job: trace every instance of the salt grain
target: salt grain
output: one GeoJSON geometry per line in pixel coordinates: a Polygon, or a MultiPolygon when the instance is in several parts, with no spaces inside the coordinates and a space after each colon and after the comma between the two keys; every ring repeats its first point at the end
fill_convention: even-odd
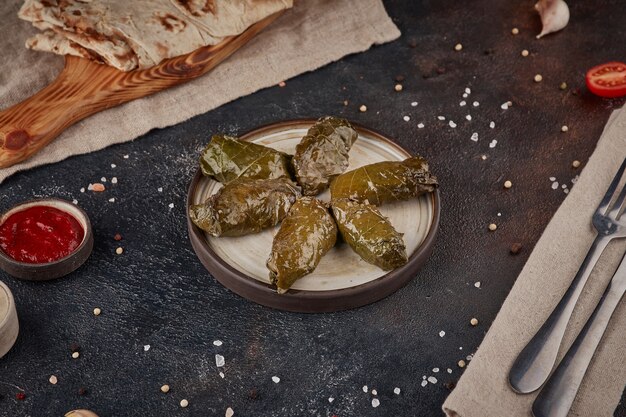
{"type": "Polygon", "coordinates": [[[490,148],[495,148],[497,144],[497,140],[494,139],[490,142],[489,147],[490,148]]]}
{"type": "Polygon", "coordinates": [[[234,416],[234,410],[230,407],[229,406],[226,410],[225,415],[225,417],[230,417],[234,416]]]}
{"type": "Polygon", "coordinates": [[[363,392],[367,393],[368,391],[368,386],[366,385],[365,384],[362,388],[363,392]]]}
{"type": "Polygon", "coordinates": [[[112,203],[115,202],[115,198],[110,198],[108,201],[112,203]]]}
{"type": "Polygon", "coordinates": [[[433,376],[429,376],[427,380],[432,384],[436,384],[438,382],[437,378],[433,376]]]}
{"type": "Polygon", "coordinates": [[[78,200],[74,199],[72,201],[73,204],[77,205],[78,204],[78,200]]]}
{"type": "Polygon", "coordinates": [[[450,375],[452,373],[452,369],[448,368],[447,371],[450,375]]]}
{"type": "Polygon", "coordinates": [[[445,335],[446,334],[445,331],[444,332],[443,330],[439,332],[439,336],[443,338],[445,335]]]}
{"type": "Polygon", "coordinates": [[[106,177],[101,177],[101,182],[106,182],[107,181],[106,177]]]}
{"type": "Polygon", "coordinates": [[[420,123],[416,126],[421,129],[422,128],[424,128],[424,124],[422,123],[420,123]]]}
{"type": "Polygon", "coordinates": [[[404,117],[403,115],[403,120],[406,122],[410,121],[410,116],[406,115],[404,117]]]}
{"type": "Polygon", "coordinates": [[[491,121],[489,125],[489,126],[491,129],[495,128],[495,122],[491,121]]]}
{"type": "Polygon", "coordinates": [[[466,101],[461,101],[459,104],[459,106],[463,107],[464,106],[467,104],[466,101]]]}
{"type": "Polygon", "coordinates": [[[506,110],[509,108],[508,102],[505,102],[507,103],[503,103],[501,106],[501,109],[506,110]]]}
{"type": "Polygon", "coordinates": [[[433,368],[432,371],[433,373],[437,373],[441,370],[438,368],[433,368]]]}
{"type": "Polygon", "coordinates": [[[478,281],[474,283],[474,285],[476,288],[480,288],[481,287],[481,283],[482,282],[478,281]]]}
{"type": "Polygon", "coordinates": [[[151,346],[149,345],[144,345],[143,348],[144,351],[146,352],[150,350],[151,346]]]}
{"type": "Polygon", "coordinates": [[[225,360],[224,356],[217,354],[215,356],[216,367],[223,367],[225,364],[225,360]]]}
{"type": "Polygon", "coordinates": [[[117,184],[118,180],[117,177],[113,177],[111,180],[112,185],[113,184],[117,184]]]}
{"type": "Polygon", "coordinates": [[[272,376],[272,378],[271,378],[273,382],[277,384],[278,383],[280,382],[280,378],[276,376],[272,376]]]}
{"type": "Polygon", "coordinates": [[[467,95],[471,94],[471,92],[470,88],[465,88],[465,91],[464,89],[465,94],[469,94],[467,95]]]}
{"type": "Polygon", "coordinates": [[[222,346],[223,342],[220,340],[215,340],[214,342],[213,340],[213,345],[217,346],[219,346],[217,347],[222,346]]]}
{"type": "Polygon", "coordinates": [[[174,204],[172,203],[171,203],[167,206],[171,209],[175,208],[174,207],[174,204]]]}
{"type": "Polygon", "coordinates": [[[379,406],[380,405],[380,401],[376,398],[372,399],[372,407],[375,408],[379,406]]]}
{"type": "Polygon", "coordinates": [[[473,120],[472,119],[472,116],[468,114],[468,115],[465,116],[465,118],[469,121],[473,120]]]}
{"type": "Polygon", "coordinates": [[[55,375],[51,375],[49,379],[49,382],[54,385],[57,384],[58,380],[56,376],[55,375]]]}
{"type": "Polygon", "coordinates": [[[394,388],[394,394],[399,395],[401,393],[401,389],[399,387],[395,387],[397,388],[394,388]]]}
{"type": "Polygon", "coordinates": [[[158,192],[162,192],[163,190],[162,186],[161,188],[160,186],[157,190],[158,192]]]}
{"type": "Polygon", "coordinates": [[[124,155],[123,157],[124,159],[128,159],[129,157],[129,155],[124,155]]]}
{"type": "Polygon", "coordinates": [[[468,96],[467,92],[466,94],[465,92],[462,96],[463,98],[467,98],[468,96]]]}
{"type": "Polygon", "coordinates": [[[558,188],[559,184],[557,181],[554,181],[552,184],[551,188],[554,190],[556,190],[558,188]]]}
{"type": "Polygon", "coordinates": [[[329,397],[328,399],[329,403],[331,403],[335,400],[334,399],[333,397],[329,397]]]}
{"type": "Polygon", "coordinates": [[[225,374],[223,372],[219,372],[219,376],[223,379],[225,378],[225,374]]]}
{"type": "Polygon", "coordinates": [[[83,193],[85,192],[85,188],[83,186],[81,189],[80,187],[80,192],[83,193]]]}
{"type": "Polygon", "coordinates": [[[478,107],[480,103],[477,101],[475,101],[472,103],[474,107],[478,107]]]}
{"type": "Polygon", "coordinates": [[[443,116],[437,116],[438,120],[444,121],[445,119],[445,117],[443,116]]]}
{"type": "Polygon", "coordinates": [[[412,107],[416,107],[418,104],[418,102],[412,102],[411,105],[412,107]]]}
{"type": "Polygon", "coordinates": [[[476,132],[472,133],[470,140],[471,139],[473,141],[477,142],[478,140],[478,134],[479,133],[476,132]]]}
{"type": "Polygon", "coordinates": [[[371,394],[375,396],[377,395],[377,391],[376,389],[372,389],[371,392],[371,394]]]}
{"type": "Polygon", "coordinates": [[[550,182],[551,181],[555,181],[557,179],[554,177],[549,177],[550,182]]]}
{"type": "Polygon", "coordinates": [[[111,168],[116,168],[116,164],[111,164],[111,168]]]}
{"type": "Polygon", "coordinates": [[[428,381],[426,380],[424,380],[421,382],[421,386],[424,387],[428,384],[428,381]]]}
{"type": "Polygon", "coordinates": [[[456,128],[457,126],[457,125],[454,121],[450,120],[449,122],[449,126],[452,128],[456,128]]]}

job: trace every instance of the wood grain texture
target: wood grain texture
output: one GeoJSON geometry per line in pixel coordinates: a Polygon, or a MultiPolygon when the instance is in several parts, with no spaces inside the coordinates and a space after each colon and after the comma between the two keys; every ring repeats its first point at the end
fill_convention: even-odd
{"type": "Polygon", "coordinates": [[[154,67],[148,69],[123,72],[111,67],[73,56],[65,56],[65,68],[52,83],[31,97],[11,107],[0,112],[0,168],[8,167],[29,158],[53,140],[65,129],[75,123],[93,114],[129,101],[146,96],[199,77],[214,68],[275,20],[283,12],[279,12],[264,19],[253,25],[240,35],[230,37],[216,45],[200,48],[188,54],[166,60],[154,67]]]}

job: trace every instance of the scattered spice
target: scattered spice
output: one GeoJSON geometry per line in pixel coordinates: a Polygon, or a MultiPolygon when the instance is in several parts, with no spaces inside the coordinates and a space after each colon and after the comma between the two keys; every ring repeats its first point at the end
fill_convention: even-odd
{"type": "Polygon", "coordinates": [[[95,309],[94,307],[93,313],[95,316],[99,316],[101,313],[102,312],[100,308],[96,307],[95,309]]]}
{"type": "Polygon", "coordinates": [[[248,394],[248,398],[252,400],[254,400],[258,399],[259,395],[258,396],[258,391],[255,389],[253,388],[249,390],[248,394]]]}
{"type": "Polygon", "coordinates": [[[516,242],[512,244],[510,249],[510,253],[514,255],[519,253],[522,249],[522,244],[520,243],[516,242]]]}
{"type": "Polygon", "coordinates": [[[512,182],[509,180],[508,180],[504,182],[504,188],[509,189],[512,187],[512,182]]]}
{"type": "Polygon", "coordinates": [[[70,346],[70,350],[73,352],[77,352],[81,350],[81,348],[78,344],[74,343],[73,342],[70,346]]]}
{"type": "Polygon", "coordinates": [[[455,51],[461,51],[463,47],[461,43],[459,43],[455,45],[454,48],[455,51]]]}
{"type": "Polygon", "coordinates": [[[559,89],[561,90],[565,90],[569,87],[568,86],[566,82],[562,82],[559,86],[559,89]]]}
{"type": "Polygon", "coordinates": [[[438,67],[436,70],[437,74],[441,75],[445,73],[446,71],[444,67],[438,67]]]}
{"type": "Polygon", "coordinates": [[[417,45],[417,40],[414,38],[410,38],[407,43],[410,48],[415,48],[417,45]]]}
{"type": "Polygon", "coordinates": [[[399,83],[405,80],[405,77],[402,75],[397,75],[396,74],[395,81],[399,83]]]}
{"type": "Polygon", "coordinates": [[[26,398],[26,397],[25,393],[21,392],[17,392],[19,393],[16,393],[16,399],[22,401],[26,398]]]}
{"type": "Polygon", "coordinates": [[[360,112],[366,112],[367,110],[367,106],[365,105],[361,105],[359,108],[360,112]]]}
{"type": "Polygon", "coordinates": [[[470,324],[473,326],[477,326],[479,322],[478,321],[476,318],[472,318],[470,321],[470,324]]]}
{"type": "Polygon", "coordinates": [[[534,77],[534,81],[537,82],[537,83],[542,81],[543,79],[542,75],[540,74],[536,74],[534,77]]]}
{"type": "Polygon", "coordinates": [[[563,132],[567,132],[569,129],[567,125],[563,125],[561,128],[562,133],[563,132]]]}
{"type": "Polygon", "coordinates": [[[76,351],[72,353],[71,357],[75,359],[79,358],[80,354],[78,351],[76,351]]]}
{"type": "Polygon", "coordinates": [[[403,88],[402,84],[396,84],[394,88],[396,92],[399,92],[403,90],[403,88]]]}
{"type": "Polygon", "coordinates": [[[459,366],[457,367],[464,368],[466,366],[466,362],[462,359],[460,360],[459,360],[457,364],[459,366]]]}
{"type": "Polygon", "coordinates": [[[525,57],[529,56],[529,51],[525,49],[521,51],[521,54],[524,58],[525,57]]]}
{"type": "Polygon", "coordinates": [[[511,32],[514,36],[515,35],[519,34],[519,29],[515,27],[511,30],[511,32]]]}
{"type": "Polygon", "coordinates": [[[49,379],[49,381],[52,385],[56,385],[58,381],[57,377],[55,375],[51,375],[49,379]]]}
{"type": "Polygon", "coordinates": [[[575,159],[572,163],[572,167],[575,168],[581,167],[579,166],[581,165],[580,161],[576,160],[575,159]]]}
{"type": "Polygon", "coordinates": [[[101,183],[96,183],[92,185],[91,190],[95,192],[101,192],[105,191],[105,186],[101,183]]]}
{"type": "Polygon", "coordinates": [[[121,255],[123,253],[124,249],[121,247],[117,247],[119,248],[116,248],[115,252],[117,255],[121,255]]]}
{"type": "Polygon", "coordinates": [[[447,389],[451,391],[456,387],[456,383],[453,381],[448,381],[450,382],[446,382],[444,385],[447,389]]]}
{"type": "Polygon", "coordinates": [[[348,100],[344,100],[343,103],[344,106],[348,106],[349,102],[348,100]]]}
{"type": "Polygon", "coordinates": [[[185,408],[189,405],[189,403],[187,399],[182,399],[180,402],[180,407],[185,408]]]}
{"type": "Polygon", "coordinates": [[[117,241],[121,241],[122,239],[122,238],[121,234],[117,233],[114,236],[114,240],[117,241]]]}
{"type": "Polygon", "coordinates": [[[86,388],[82,387],[80,387],[78,391],[78,395],[82,396],[87,395],[88,392],[86,388]]]}
{"type": "Polygon", "coordinates": [[[162,385],[160,389],[162,393],[168,393],[170,389],[169,385],[165,384],[166,385],[162,385]]]}
{"type": "Polygon", "coordinates": [[[497,229],[497,225],[494,223],[490,223],[488,227],[490,231],[495,231],[497,229]]]}

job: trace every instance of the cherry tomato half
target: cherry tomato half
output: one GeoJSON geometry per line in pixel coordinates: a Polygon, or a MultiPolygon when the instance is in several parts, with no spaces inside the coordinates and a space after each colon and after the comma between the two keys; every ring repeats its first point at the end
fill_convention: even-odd
{"type": "Polygon", "coordinates": [[[626,64],[619,62],[610,62],[591,68],[586,75],[586,82],[587,86],[592,93],[598,96],[612,98],[626,95],[626,64]]]}

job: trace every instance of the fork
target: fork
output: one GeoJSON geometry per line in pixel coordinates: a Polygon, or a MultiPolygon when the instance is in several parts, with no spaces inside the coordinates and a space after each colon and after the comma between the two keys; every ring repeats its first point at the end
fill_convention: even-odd
{"type": "Polygon", "coordinates": [[[588,367],[615,310],[626,291],[626,257],[625,255],[595,310],[557,368],[541,391],[533,404],[532,409],[533,417],[567,417],[588,367]]]}
{"type": "Polygon", "coordinates": [[[626,237],[626,226],[620,225],[618,220],[626,199],[626,186],[622,187],[618,197],[611,208],[611,203],[626,168],[625,158],[600,204],[593,215],[592,222],[598,233],[587,254],[580,268],[566,292],[558,304],[543,325],[518,356],[509,373],[509,382],[514,391],[524,394],[537,390],[547,379],[556,361],[559,348],[574,307],[593,269],[605,248],[611,240],[626,237]]]}

